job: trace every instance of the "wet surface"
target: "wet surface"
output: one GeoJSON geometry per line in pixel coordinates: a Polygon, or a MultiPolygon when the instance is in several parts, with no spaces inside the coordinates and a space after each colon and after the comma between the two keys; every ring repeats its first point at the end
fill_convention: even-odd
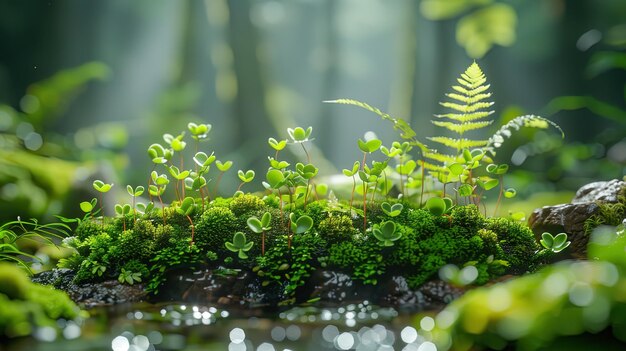
{"type": "Polygon", "coordinates": [[[159,350],[255,350],[259,351],[300,350],[435,350],[429,340],[430,316],[416,319],[415,315],[398,313],[394,308],[373,306],[367,300],[357,304],[329,307],[300,306],[278,312],[259,309],[223,309],[213,305],[136,303],[97,307],[89,310],[91,317],[77,323],[60,320],[58,328],[40,328],[33,338],[25,338],[1,344],[0,350],[50,351],[55,350],[75,351],[84,350],[142,351],[159,350]]]}

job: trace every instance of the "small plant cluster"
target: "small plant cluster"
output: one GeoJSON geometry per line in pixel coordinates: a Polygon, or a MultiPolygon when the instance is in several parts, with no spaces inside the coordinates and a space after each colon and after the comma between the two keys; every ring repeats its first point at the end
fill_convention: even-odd
{"type": "MultiPolygon", "coordinates": [[[[442,103],[455,112],[436,117],[449,120],[433,123],[458,134],[458,138],[435,137],[429,140],[454,149],[449,154],[430,149],[416,139],[416,134],[408,124],[366,104],[351,100],[333,101],[361,106],[392,122],[403,140],[385,147],[379,139],[358,140],[357,145],[363,157],[342,172],[353,181],[350,202],[327,198],[328,186],[317,181],[318,168],[312,161],[306,145],[312,140],[312,127],[287,128],[288,139],[267,139],[273,155],[268,157],[268,167],[263,180],[264,194],[256,195],[243,193],[243,186],[256,178],[253,170],[238,170],[240,185],[232,198],[217,197],[218,185],[222,177],[233,165],[232,161],[219,161],[214,153],[199,151],[201,142],[208,140],[211,125],[189,123],[188,130],[177,135],[164,134],[164,144],[151,144],[147,151],[154,165],[144,185],[126,187],[130,203],[115,204],[115,218],[104,217],[103,196],[79,204],[86,216],[79,222],[75,237],[65,240],[65,245],[76,249],[75,254],[61,262],[62,266],[77,269],[76,281],[115,278],[125,283],[147,282],[150,290],[157,291],[168,268],[178,265],[225,265],[231,268],[246,267],[257,273],[262,286],[281,286],[285,299],[289,300],[315,268],[332,267],[350,272],[354,278],[373,285],[384,272],[398,271],[407,276],[411,286],[416,287],[428,280],[447,264],[474,266],[478,285],[507,272],[524,272],[536,265],[539,246],[529,229],[517,221],[503,218],[486,218],[480,211],[485,192],[500,185],[498,198],[515,196],[515,190],[503,188],[503,177],[509,165],[491,163],[495,150],[512,131],[523,126],[545,128],[554,124],[540,117],[524,116],[510,121],[487,140],[468,140],[465,133],[488,126],[491,122],[482,120],[494,112],[483,110],[493,104],[482,101],[490,96],[484,75],[475,62],[462,76],[449,97],[458,102],[442,103]],[[301,147],[307,161],[293,164],[279,157],[288,145],[301,147]],[[186,131],[191,134],[195,148],[191,163],[185,161],[186,131]],[[413,149],[419,149],[422,159],[415,161],[410,154],[413,149]],[[454,199],[446,194],[449,184],[454,186],[454,199]],[[138,201],[147,189],[149,203],[138,201]],[[211,173],[215,179],[213,191],[207,186],[213,181],[211,173]],[[219,172],[210,172],[213,163],[219,172]],[[399,197],[391,197],[394,188],[399,197]]],[[[97,179],[92,186],[102,195],[114,186],[97,179]]],[[[563,249],[562,237],[556,236],[549,244],[552,251],[563,249]]]]}

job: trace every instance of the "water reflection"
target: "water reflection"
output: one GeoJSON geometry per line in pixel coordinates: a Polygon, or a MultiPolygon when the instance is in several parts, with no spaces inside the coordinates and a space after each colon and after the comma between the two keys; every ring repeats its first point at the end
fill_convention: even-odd
{"type": "Polygon", "coordinates": [[[91,309],[92,317],[86,320],[82,326],[72,321],[59,321],[59,328],[43,328],[36,335],[38,340],[23,340],[11,346],[10,350],[46,351],[51,350],[110,350],[114,351],[199,350],[260,351],[323,350],[404,350],[435,351],[430,333],[436,321],[430,317],[422,318],[417,329],[412,316],[400,315],[393,308],[381,308],[365,302],[334,307],[296,307],[280,312],[236,309],[226,310],[211,306],[176,304],[164,304],[160,305],[140,304],[91,309]]]}

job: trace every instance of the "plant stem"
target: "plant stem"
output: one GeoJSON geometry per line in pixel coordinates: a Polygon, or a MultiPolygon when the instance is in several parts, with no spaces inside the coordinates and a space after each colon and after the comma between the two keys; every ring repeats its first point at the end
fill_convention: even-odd
{"type": "Polygon", "coordinates": [[[310,183],[310,179],[308,179],[307,182],[307,186],[306,188],[304,201],[303,210],[306,210],[307,201],[309,192],[310,183]]]}
{"type": "Polygon", "coordinates": [[[102,223],[102,230],[104,227],[104,212],[102,199],[103,197],[102,193],[100,193],[100,205],[101,209],[102,223]]]}
{"type": "Polygon", "coordinates": [[[214,191],[215,197],[219,196],[218,195],[218,186],[224,173],[225,172],[220,171],[220,174],[219,174],[215,184],[214,191]]]}
{"type": "Polygon", "coordinates": [[[310,164],[311,162],[310,156],[305,147],[304,148],[304,143],[301,143],[301,145],[307,157],[307,163],[310,164]]]}
{"type": "Polygon", "coordinates": [[[194,240],[195,228],[193,223],[192,220],[189,215],[186,215],[186,216],[190,223],[192,231],[191,236],[190,247],[193,246],[194,242],[194,240]]]}
{"type": "Polygon", "coordinates": [[[352,176],[353,182],[353,186],[351,195],[350,204],[350,209],[352,210],[354,194],[356,186],[356,181],[354,173],[352,176]]]}
{"type": "Polygon", "coordinates": [[[503,177],[501,174],[500,179],[500,189],[498,197],[494,211],[494,217],[496,217],[499,205],[500,204],[503,192],[503,177]]]}
{"type": "Polygon", "coordinates": [[[162,209],[163,224],[165,227],[166,223],[165,208],[160,194],[159,193],[158,198],[159,199],[162,209]]]}
{"type": "Polygon", "coordinates": [[[421,184],[420,203],[420,208],[421,208],[423,203],[424,185],[425,180],[424,177],[425,170],[424,169],[424,162],[422,158],[421,163],[421,184]]]}
{"type": "Polygon", "coordinates": [[[262,234],[262,256],[264,256],[265,248],[265,232],[263,229],[262,234]]]}
{"type": "Polygon", "coordinates": [[[363,233],[364,235],[366,231],[367,221],[367,195],[367,183],[365,182],[363,182],[363,233]]]}

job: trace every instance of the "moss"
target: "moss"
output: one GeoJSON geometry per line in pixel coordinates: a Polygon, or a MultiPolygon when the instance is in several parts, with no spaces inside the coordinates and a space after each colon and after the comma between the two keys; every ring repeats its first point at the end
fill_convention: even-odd
{"type": "Polygon", "coordinates": [[[121,234],[116,244],[110,248],[110,254],[109,261],[116,264],[118,267],[125,262],[135,259],[139,260],[143,262],[148,262],[149,258],[153,256],[154,240],[154,231],[150,232],[143,232],[140,227],[135,230],[127,230],[121,234]]]}
{"type": "Polygon", "coordinates": [[[11,299],[23,299],[26,297],[28,288],[31,285],[25,273],[18,268],[8,263],[0,263],[0,283],[0,294],[3,294],[11,299]]]}
{"type": "Polygon", "coordinates": [[[25,273],[15,266],[7,263],[0,263],[0,311],[0,340],[4,337],[16,337],[29,335],[38,327],[48,326],[56,327],[56,320],[60,318],[73,319],[78,316],[79,309],[68,297],[65,293],[46,286],[31,283],[25,273]],[[7,291],[8,287],[20,286],[21,292],[7,291]]]}
{"type": "Polygon", "coordinates": [[[499,244],[502,249],[502,255],[495,258],[508,261],[514,273],[521,273],[526,272],[533,261],[535,252],[539,249],[538,245],[531,230],[525,225],[515,221],[505,218],[491,218],[487,220],[487,229],[495,232],[498,236],[499,244]]]}
{"type": "Polygon", "coordinates": [[[95,236],[103,232],[109,232],[113,231],[109,224],[105,224],[104,227],[100,221],[92,220],[82,220],[79,224],[75,230],[74,235],[83,241],[93,236],[95,236]]]}
{"type": "Polygon", "coordinates": [[[159,251],[165,249],[171,245],[172,241],[180,240],[183,238],[175,234],[180,234],[180,232],[175,231],[173,227],[169,225],[158,224],[154,231],[154,251],[159,251]]]}
{"type": "Polygon", "coordinates": [[[479,229],[484,228],[485,222],[485,218],[481,215],[479,210],[476,205],[469,205],[465,206],[457,206],[452,209],[450,216],[452,220],[451,222],[452,226],[456,226],[465,229],[469,233],[475,234],[479,229]]]}
{"type": "Polygon", "coordinates": [[[333,215],[322,220],[318,225],[318,232],[320,236],[330,243],[334,243],[351,240],[353,235],[357,234],[358,230],[353,227],[353,223],[351,218],[345,215],[333,215]]]}
{"type": "Polygon", "coordinates": [[[420,209],[408,209],[405,222],[404,224],[409,227],[413,229],[418,235],[418,237],[427,237],[434,233],[438,230],[438,227],[433,216],[430,212],[420,209]]]}
{"type": "Polygon", "coordinates": [[[230,210],[232,211],[235,216],[240,217],[263,209],[266,207],[265,203],[262,199],[257,196],[250,194],[243,194],[232,199],[229,205],[230,210]]]}
{"type": "Polygon", "coordinates": [[[228,253],[224,246],[225,241],[232,239],[233,233],[236,231],[237,225],[236,223],[237,219],[231,210],[225,207],[211,207],[205,211],[197,221],[196,225],[195,242],[197,246],[203,250],[210,250],[214,251],[223,258],[228,253]]]}
{"type": "Polygon", "coordinates": [[[423,255],[420,245],[419,234],[413,228],[402,225],[396,225],[396,231],[402,233],[401,238],[394,242],[394,246],[390,248],[390,252],[389,256],[385,258],[390,265],[414,267],[419,263],[423,255]]]}
{"type": "Polygon", "coordinates": [[[329,210],[328,206],[327,201],[323,200],[315,201],[307,204],[305,214],[313,219],[313,228],[318,231],[319,226],[323,221],[329,217],[329,210]]]}
{"type": "Polygon", "coordinates": [[[379,246],[371,241],[363,240],[365,241],[347,242],[341,242],[333,245],[329,248],[328,261],[329,264],[352,272],[352,278],[360,280],[366,284],[376,284],[378,276],[385,272],[385,263],[379,246]]]}

